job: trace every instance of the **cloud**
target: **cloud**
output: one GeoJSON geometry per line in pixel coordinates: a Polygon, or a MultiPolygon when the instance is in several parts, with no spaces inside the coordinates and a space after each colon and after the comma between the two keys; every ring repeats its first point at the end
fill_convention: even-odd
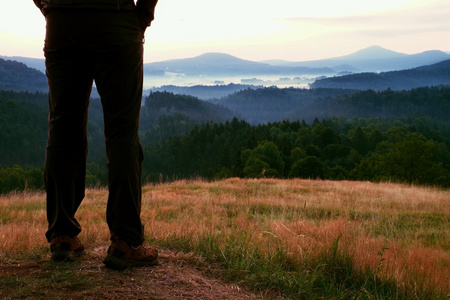
{"type": "Polygon", "coordinates": [[[290,18],[283,20],[292,31],[301,32],[305,28],[316,31],[317,33],[330,32],[363,36],[368,38],[373,37],[396,37],[400,38],[417,34],[431,33],[430,34],[450,32],[450,5],[443,2],[439,2],[428,6],[422,6],[399,10],[384,11],[354,15],[330,17],[300,18],[290,18]]]}

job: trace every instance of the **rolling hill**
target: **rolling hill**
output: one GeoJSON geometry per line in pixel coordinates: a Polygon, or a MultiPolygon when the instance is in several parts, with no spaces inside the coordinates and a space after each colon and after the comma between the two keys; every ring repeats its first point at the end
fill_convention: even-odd
{"type": "Polygon", "coordinates": [[[201,100],[195,97],[186,95],[177,95],[167,92],[153,92],[145,99],[145,103],[141,109],[141,115],[140,130],[146,130],[158,123],[158,119],[162,116],[184,115],[190,119],[201,122],[212,122],[219,123],[234,119],[237,115],[235,113],[221,105],[201,100]]]}
{"type": "Polygon", "coordinates": [[[388,89],[397,90],[405,90],[420,87],[427,86],[450,85],[450,59],[431,65],[418,67],[413,69],[378,73],[364,73],[354,74],[336,77],[332,77],[318,80],[311,84],[311,88],[339,88],[363,90],[373,89],[374,90],[384,90],[388,89]]]}
{"type": "Polygon", "coordinates": [[[45,75],[41,72],[35,69],[27,67],[24,63],[9,60],[5,60],[0,58],[0,90],[23,91],[33,92],[40,91],[42,92],[47,91],[47,79],[45,75]]]}

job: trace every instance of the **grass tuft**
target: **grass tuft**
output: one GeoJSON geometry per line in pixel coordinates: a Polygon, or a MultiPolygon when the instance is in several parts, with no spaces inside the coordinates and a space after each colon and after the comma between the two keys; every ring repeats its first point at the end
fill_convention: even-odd
{"type": "MultiPolygon", "coordinates": [[[[231,179],[216,182],[184,181],[144,187],[142,214],[148,242],[159,247],[195,254],[200,262],[212,265],[211,270],[231,281],[244,285],[256,291],[274,291],[292,299],[334,298],[339,299],[444,299],[450,292],[450,192],[446,190],[384,183],[316,181],[312,180],[242,179],[231,179]]],[[[43,236],[46,228],[44,194],[16,194],[0,197],[0,263],[6,263],[17,260],[37,261],[47,258],[49,248],[43,236]]],[[[104,219],[107,196],[107,190],[89,189],[76,217],[84,227],[79,239],[93,249],[108,244],[109,233],[104,219]]],[[[17,278],[5,276],[0,278],[0,284],[19,288],[17,297],[29,294],[32,287],[42,291],[51,286],[67,289],[96,289],[89,277],[75,279],[71,271],[50,266],[52,273],[41,282],[24,282],[17,278]]]]}

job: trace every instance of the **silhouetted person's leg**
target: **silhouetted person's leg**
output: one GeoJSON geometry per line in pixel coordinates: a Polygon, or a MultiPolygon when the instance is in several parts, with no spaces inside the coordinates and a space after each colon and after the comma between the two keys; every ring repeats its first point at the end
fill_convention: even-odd
{"type": "Polygon", "coordinates": [[[108,177],[109,195],[107,209],[107,222],[112,236],[117,236],[130,244],[139,245],[144,242],[144,235],[140,217],[141,209],[141,180],[143,153],[138,135],[140,110],[142,97],[143,67],[143,34],[139,27],[139,21],[135,11],[118,13],[109,13],[101,14],[98,30],[104,34],[100,38],[102,44],[96,47],[95,80],[103,105],[106,149],[108,161],[108,177]]]}
{"type": "Polygon", "coordinates": [[[81,230],[80,225],[75,218],[75,214],[84,197],[87,148],[87,135],[86,130],[89,99],[92,85],[92,73],[89,68],[90,64],[86,59],[84,51],[80,49],[78,41],[80,36],[74,29],[78,24],[79,19],[75,18],[70,14],[57,12],[53,12],[47,16],[47,31],[44,50],[46,59],[46,65],[49,88],[49,126],[45,165],[45,180],[47,195],[47,216],[49,227],[46,236],[49,241],[56,236],[67,235],[71,237],[77,236],[81,230]]]}

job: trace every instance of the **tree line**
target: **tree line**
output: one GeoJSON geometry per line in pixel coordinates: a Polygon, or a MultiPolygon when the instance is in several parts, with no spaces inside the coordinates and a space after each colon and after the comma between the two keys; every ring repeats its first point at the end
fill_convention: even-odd
{"type": "Polygon", "coordinates": [[[220,124],[210,123],[199,125],[184,136],[179,136],[145,148],[144,173],[145,180],[151,182],[201,177],[211,180],[232,177],[260,178],[264,177],[285,178],[300,178],[342,180],[392,181],[413,184],[434,185],[449,188],[450,174],[449,130],[438,126],[431,120],[418,117],[389,121],[377,119],[347,119],[343,117],[320,121],[316,119],[311,125],[298,121],[284,121],[253,126],[237,119],[220,124]]]}
{"type": "MultiPolygon", "coordinates": [[[[365,112],[366,107],[402,106],[415,112],[422,107],[423,115],[396,117],[389,115],[382,117],[331,117],[306,121],[281,121],[253,124],[243,119],[214,120],[218,115],[211,105],[196,105],[194,97],[176,96],[170,93],[155,93],[147,98],[142,110],[140,134],[145,153],[143,174],[145,182],[156,182],[199,177],[212,180],[230,177],[242,177],[311,178],[315,179],[389,181],[449,187],[450,162],[450,131],[447,121],[442,120],[448,107],[449,89],[442,87],[395,92],[391,91],[379,92],[368,91],[342,95],[342,91],[335,92],[340,103],[355,111],[365,112]],[[195,120],[197,106],[202,109],[202,121],[195,120]],[[183,105],[189,107],[190,114],[184,114],[183,105]],[[150,114],[156,110],[169,113],[150,114]]],[[[47,130],[47,93],[37,93],[0,91],[0,194],[15,190],[44,188],[42,178],[47,130]]],[[[89,110],[88,134],[89,150],[86,181],[88,186],[105,186],[107,181],[106,160],[103,138],[103,118],[99,99],[92,99],[89,110]]],[[[296,93],[291,90],[278,92],[272,88],[254,92],[264,97],[264,90],[272,97],[279,93],[296,93]]],[[[222,106],[220,117],[225,111],[222,106]]]]}

